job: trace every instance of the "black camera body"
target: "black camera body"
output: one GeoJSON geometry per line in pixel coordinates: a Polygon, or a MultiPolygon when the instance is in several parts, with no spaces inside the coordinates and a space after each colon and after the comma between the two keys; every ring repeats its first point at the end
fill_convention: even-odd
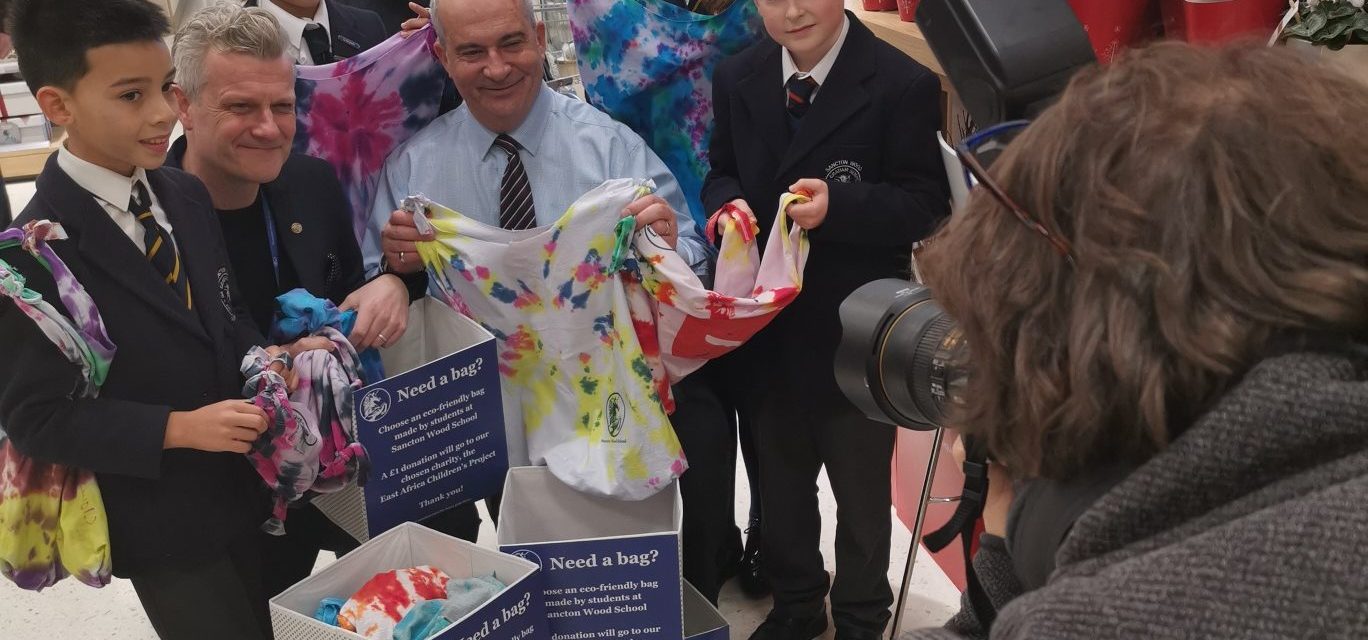
{"type": "Polygon", "coordinates": [[[1096,58],[1086,32],[1066,0],[921,0],[916,15],[916,22],[963,104],[978,126],[984,127],[1004,121],[1028,118],[1046,107],[1063,88],[1077,69],[1095,62],[1096,58]]]}

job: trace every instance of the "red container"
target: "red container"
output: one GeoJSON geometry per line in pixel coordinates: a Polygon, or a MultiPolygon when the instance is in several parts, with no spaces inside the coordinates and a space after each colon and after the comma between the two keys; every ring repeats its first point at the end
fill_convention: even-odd
{"type": "Polygon", "coordinates": [[[897,7],[900,19],[905,22],[915,22],[915,13],[920,1],[921,0],[897,0],[897,7]]]}
{"type": "Polygon", "coordinates": [[[869,11],[894,11],[898,9],[898,0],[862,0],[864,10],[869,11]]]}
{"type": "Polygon", "coordinates": [[[1286,0],[1162,0],[1163,19],[1166,34],[1170,37],[1193,43],[1217,43],[1244,36],[1270,37],[1288,6],[1286,0]]]}
{"type": "Polygon", "coordinates": [[[1087,33],[1099,61],[1106,64],[1122,49],[1142,44],[1158,35],[1161,27],[1160,14],[1155,0],[1069,0],[1070,5],[1087,33]]]}

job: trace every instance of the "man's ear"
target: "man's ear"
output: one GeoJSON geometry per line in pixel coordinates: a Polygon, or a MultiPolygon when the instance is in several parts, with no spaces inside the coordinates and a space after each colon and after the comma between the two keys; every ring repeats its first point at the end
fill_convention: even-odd
{"type": "Polygon", "coordinates": [[[190,106],[190,100],[180,85],[173,85],[173,92],[175,96],[175,100],[177,115],[185,131],[189,131],[193,129],[193,121],[189,110],[190,106]]]}
{"type": "Polygon", "coordinates": [[[44,116],[53,125],[65,127],[71,124],[74,119],[72,111],[72,95],[63,89],[51,85],[42,87],[35,93],[35,97],[44,116]]]}
{"type": "Polygon", "coordinates": [[[546,47],[547,49],[546,27],[544,22],[538,21],[535,28],[536,30],[539,49],[543,56],[547,53],[546,47]]]}

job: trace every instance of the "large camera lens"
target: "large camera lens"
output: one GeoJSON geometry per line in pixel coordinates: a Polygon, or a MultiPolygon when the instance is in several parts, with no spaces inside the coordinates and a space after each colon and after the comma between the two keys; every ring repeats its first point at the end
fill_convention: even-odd
{"type": "Polygon", "coordinates": [[[968,345],[959,327],[932,298],[926,286],[902,280],[887,279],[870,282],[856,290],[840,306],[840,315],[843,331],[835,362],[837,382],[846,397],[871,419],[917,430],[931,430],[943,424],[948,406],[963,403],[967,374],[968,345]]]}

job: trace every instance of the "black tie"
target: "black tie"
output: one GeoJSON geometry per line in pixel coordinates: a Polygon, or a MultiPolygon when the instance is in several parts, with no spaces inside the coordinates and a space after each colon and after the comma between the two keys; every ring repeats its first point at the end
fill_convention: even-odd
{"type": "Polygon", "coordinates": [[[322,65],[334,63],[329,36],[325,27],[317,23],[310,23],[304,28],[303,36],[308,48],[314,65],[322,65]]]}
{"type": "Polygon", "coordinates": [[[519,156],[519,145],[514,139],[502,134],[496,137],[494,144],[506,153],[509,159],[500,183],[500,224],[504,229],[515,230],[529,229],[535,227],[535,213],[530,185],[527,174],[519,156]]]}
{"type": "Polygon", "coordinates": [[[178,252],[170,236],[156,220],[151,208],[151,199],[145,186],[141,181],[137,181],[127,209],[143,227],[145,252],[148,260],[165,281],[184,302],[188,310],[192,306],[188,277],[182,271],[178,252]]]}
{"type": "Polygon", "coordinates": [[[801,78],[795,73],[785,84],[786,94],[786,107],[791,128],[796,129],[799,123],[809,109],[812,95],[818,86],[817,81],[809,75],[801,78]]]}

